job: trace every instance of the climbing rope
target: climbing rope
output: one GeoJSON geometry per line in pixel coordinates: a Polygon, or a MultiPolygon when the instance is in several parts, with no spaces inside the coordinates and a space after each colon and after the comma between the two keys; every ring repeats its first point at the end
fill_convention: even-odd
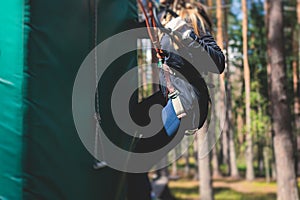
{"type": "MultiPolygon", "coordinates": [[[[96,124],[94,146],[94,154],[98,159],[98,154],[99,146],[100,144],[101,152],[104,153],[102,143],[101,134],[99,134],[100,128],[101,117],[100,116],[100,110],[99,103],[100,103],[99,99],[98,80],[98,72],[97,68],[98,66],[97,51],[98,33],[98,0],[94,0],[94,62],[95,74],[96,94],[96,108],[94,117],[95,117],[96,124]]],[[[104,167],[108,164],[104,161],[100,161],[96,159],[94,161],[93,168],[95,169],[99,169],[104,167]]],[[[103,160],[104,159],[104,155],[102,155],[103,160]]]]}
{"type": "Polygon", "coordinates": [[[166,84],[167,94],[171,94],[175,92],[175,88],[173,86],[171,82],[170,73],[170,68],[164,63],[163,62],[165,55],[166,52],[161,49],[159,41],[157,25],[156,21],[161,25],[157,20],[157,14],[152,1],[150,0],[147,3],[148,10],[149,12],[149,17],[148,15],[141,0],[137,0],[140,8],[145,18],[146,27],[147,27],[148,34],[155,50],[156,51],[156,55],[158,59],[158,68],[159,68],[163,69],[166,82],[166,84]]]}

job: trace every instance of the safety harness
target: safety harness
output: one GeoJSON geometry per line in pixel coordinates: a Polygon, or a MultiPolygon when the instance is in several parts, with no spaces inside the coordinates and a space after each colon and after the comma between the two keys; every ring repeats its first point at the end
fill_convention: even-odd
{"type": "MultiPolygon", "coordinates": [[[[158,58],[158,64],[157,66],[163,70],[166,84],[167,96],[170,101],[171,99],[177,118],[179,119],[186,116],[186,113],[179,97],[179,91],[172,85],[170,74],[174,74],[174,73],[170,68],[168,65],[163,62],[165,58],[165,52],[160,47],[157,26],[159,26],[159,29],[165,33],[171,35],[174,40],[177,41],[178,45],[181,45],[178,38],[177,38],[173,35],[173,31],[169,28],[167,29],[162,26],[157,16],[156,10],[153,5],[154,3],[150,0],[147,3],[149,13],[149,17],[143,4],[141,0],[138,0],[138,3],[142,11],[145,18],[145,21],[148,33],[155,50],[157,54],[156,54],[158,58]]],[[[178,15],[172,11],[166,6],[165,9],[166,12],[170,12],[173,16],[178,15]]]]}

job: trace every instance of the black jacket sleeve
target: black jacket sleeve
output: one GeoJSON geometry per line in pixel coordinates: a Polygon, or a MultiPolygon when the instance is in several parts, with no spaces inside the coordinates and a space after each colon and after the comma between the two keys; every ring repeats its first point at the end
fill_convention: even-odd
{"type": "Polygon", "coordinates": [[[216,43],[214,39],[211,35],[203,35],[198,41],[201,46],[202,46],[212,59],[216,65],[218,69],[218,71],[211,69],[207,71],[210,71],[216,73],[220,73],[220,74],[224,71],[225,67],[225,57],[222,51],[218,45],[216,43]]]}
{"type": "MultiPolygon", "coordinates": [[[[187,43],[188,48],[184,49],[183,49],[179,52],[187,51],[191,51],[193,55],[192,56],[197,59],[197,55],[202,48],[206,51],[213,61],[215,63],[216,67],[206,66],[202,66],[203,71],[208,71],[214,73],[220,73],[220,74],[224,71],[225,67],[225,57],[222,51],[218,45],[216,43],[214,39],[210,34],[206,34],[200,38],[198,38],[194,41],[192,45],[188,44],[187,43]]],[[[184,53],[180,53],[178,54],[173,52],[169,52],[167,53],[166,54],[166,62],[170,67],[174,67],[179,68],[184,65],[184,63],[182,59],[181,59],[179,55],[184,53]]]]}

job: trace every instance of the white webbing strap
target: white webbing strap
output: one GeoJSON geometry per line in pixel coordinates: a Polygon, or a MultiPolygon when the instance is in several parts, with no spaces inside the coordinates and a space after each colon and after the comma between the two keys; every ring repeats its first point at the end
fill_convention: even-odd
{"type": "Polygon", "coordinates": [[[170,74],[173,74],[172,70],[170,68],[167,64],[164,63],[162,68],[163,68],[165,76],[166,82],[166,86],[169,92],[168,97],[170,99],[171,99],[174,109],[176,114],[179,119],[186,116],[186,113],[181,102],[179,94],[180,92],[174,88],[174,87],[171,82],[170,74]]]}
{"type": "Polygon", "coordinates": [[[185,117],[186,115],[186,113],[182,105],[179,95],[177,97],[173,98],[171,98],[172,103],[176,114],[179,119],[185,117]]]}

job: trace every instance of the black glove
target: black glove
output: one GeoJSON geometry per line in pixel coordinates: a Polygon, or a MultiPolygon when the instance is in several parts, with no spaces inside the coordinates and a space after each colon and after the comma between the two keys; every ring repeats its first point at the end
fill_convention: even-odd
{"type": "Polygon", "coordinates": [[[181,55],[176,54],[176,53],[164,51],[167,52],[165,57],[165,61],[168,66],[174,68],[178,68],[178,69],[182,67],[184,65],[184,61],[183,60],[180,56],[181,55]]]}

